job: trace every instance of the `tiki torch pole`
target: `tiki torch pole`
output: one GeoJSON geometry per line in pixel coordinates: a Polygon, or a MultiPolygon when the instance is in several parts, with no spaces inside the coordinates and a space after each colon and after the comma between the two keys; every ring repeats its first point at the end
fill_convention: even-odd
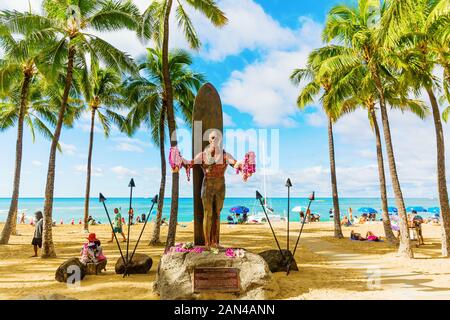
{"type": "Polygon", "coordinates": [[[288,189],[288,196],[287,215],[287,240],[286,238],[287,244],[287,250],[289,253],[289,248],[290,230],[290,189],[292,186],[291,180],[288,178],[285,185],[288,189]]]}
{"type": "Polygon", "coordinates": [[[294,258],[295,253],[301,236],[303,230],[307,215],[309,211],[311,203],[315,200],[315,192],[313,191],[309,198],[309,201],[308,206],[303,218],[302,223],[297,240],[293,251],[288,264],[287,265],[287,274],[285,275],[289,275],[290,270],[290,266],[294,258]]]}
{"type": "Polygon", "coordinates": [[[152,205],[147,216],[144,224],[142,229],[135,246],[133,251],[130,257],[129,262],[130,264],[133,258],[139,243],[145,228],[150,216],[155,204],[158,203],[158,195],[154,195],[156,196],[152,199],[152,205]]]}
{"type": "Polygon", "coordinates": [[[131,219],[132,200],[133,193],[133,189],[135,186],[134,179],[132,178],[128,186],[130,189],[129,209],[128,214],[128,225],[127,244],[126,255],[127,263],[128,265],[129,251],[130,231],[131,219]]]}
{"type": "Polygon", "coordinates": [[[256,191],[256,197],[259,201],[263,209],[265,215],[268,222],[273,235],[280,253],[283,260],[285,259],[284,255],[280,246],[277,238],[275,233],[268,215],[265,209],[264,205],[262,201],[263,196],[258,192],[260,191],[256,191]]]}
{"type": "Polygon", "coordinates": [[[105,201],[107,200],[101,192],[99,195],[99,202],[101,202],[102,203],[108,219],[113,235],[116,241],[117,246],[119,250],[121,256],[125,266],[127,263],[123,254],[121,248],[120,244],[118,240],[115,231],[114,233],[114,228],[108,211],[106,206],[105,201]]]}

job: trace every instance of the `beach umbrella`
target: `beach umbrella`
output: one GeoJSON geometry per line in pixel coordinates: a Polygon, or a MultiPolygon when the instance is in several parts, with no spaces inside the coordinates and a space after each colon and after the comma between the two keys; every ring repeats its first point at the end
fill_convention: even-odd
{"type": "Polygon", "coordinates": [[[375,213],[379,213],[373,208],[367,207],[363,207],[358,209],[358,212],[363,213],[371,214],[375,213]]]}
{"type": "Polygon", "coordinates": [[[244,206],[237,206],[230,209],[230,211],[231,213],[238,214],[248,213],[249,212],[249,208],[248,208],[244,206]]]}
{"type": "Polygon", "coordinates": [[[306,211],[306,207],[300,206],[296,206],[290,211],[295,212],[304,212],[306,211]]]}
{"type": "Polygon", "coordinates": [[[391,214],[391,213],[396,214],[398,213],[398,209],[395,207],[389,206],[388,209],[388,213],[391,214]]]}
{"type": "Polygon", "coordinates": [[[407,207],[406,210],[408,212],[413,212],[411,211],[420,212],[427,212],[427,209],[421,206],[410,206],[412,207],[407,207]]]}
{"type": "Polygon", "coordinates": [[[438,207],[430,207],[432,208],[428,208],[428,212],[438,214],[440,214],[440,208],[438,207]]]}

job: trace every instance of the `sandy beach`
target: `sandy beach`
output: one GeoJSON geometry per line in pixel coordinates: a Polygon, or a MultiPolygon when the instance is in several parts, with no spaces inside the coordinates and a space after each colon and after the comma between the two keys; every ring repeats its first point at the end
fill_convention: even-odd
{"type": "MultiPolygon", "coordinates": [[[[378,223],[343,228],[346,239],[337,240],[332,237],[332,224],[324,222],[306,225],[295,257],[300,271],[291,273],[288,277],[283,273],[273,274],[281,289],[277,299],[342,299],[346,300],[367,299],[450,299],[450,259],[440,258],[440,226],[423,225],[425,245],[415,249],[415,260],[406,260],[396,257],[396,250],[385,242],[375,243],[352,241],[348,239],[351,229],[364,234],[369,230],[382,235],[382,225],[378,223]]],[[[0,246],[0,299],[20,299],[31,295],[48,294],[59,294],[78,299],[159,299],[151,290],[160,257],[164,248],[147,246],[150,237],[151,227],[147,228],[137,251],[150,255],[154,262],[150,273],[146,275],[133,275],[124,279],[114,273],[114,264],[120,254],[115,245],[107,242],[110,235],[108,225],[91,226],[91,232],[95,232],[103,244],[105,253],[109,260],[106,272],[96,276],[87,276],[78,288],[70,288],[54,280],[54,273],[59,264],[70,257],[78,256],[85,236],[80,226],[65,225],[54,227],[54,239],[58,258],[52,259],[30,258],[32,251],[31,242],[33,227],[29,225],[18,225],[19,236],[13,236],[9,245],[0,246]]],[[[242,247],[256,253],[269,249],[276,248],[268,225],[223,225],[221,229],[222,245],[228,247],[242,247]]],[[[193,233],[191,223],[184,227],[178,226],[177,241],[182,242],[192,241],[193,233]]],[[[281,245],[285,247],[285,225],[277,224],[276,229],[281,245]]],[[[294,223],[291,227],[291,248],[295,243],[299,223],[294,223]]],[[[132,226],[131,243],[134,245],[141,226],[132,226]]],[[[162,228],[162,240],[166,237],[167,227],[162,228]]]]}

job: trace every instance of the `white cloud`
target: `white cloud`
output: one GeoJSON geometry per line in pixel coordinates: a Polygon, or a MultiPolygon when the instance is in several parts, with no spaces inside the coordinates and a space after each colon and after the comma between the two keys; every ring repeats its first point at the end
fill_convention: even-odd
{"type": "Polygon", "coordinates": [[[192,17],[200,38],[205,45],[200,53],[203,58],[218,61],[222,60],[230,55],[236,55],[247,49],[252,50],[265,51],[290,47],[295,43],[296,38],[293,30],[283,27],[269,15],[264,10],[261,6],[252,0],[222,0],[218,2],[220,7],[225,13],[229,21],[227,25],[221,28],[213,28],[208,20],[195,12],[190,13],[192,17]]]}
{"type": "Polygon", "coordinates": [[[142,153],[145,151],[141,147],[134,145],[126,143],[120,143],[116,146],[115,150],[120,151],[127,152],[131,152],[142,153]]]}
{"type": "Polygon", "coordinates": [[[116,166],[112,168],[111,167],[111,171],[116,174],[119,178],[123,178],[128,177],[137,176],[137,172],[131,169],[121,166],[116,166]]]}
{"type": "Polygon", "coordinates": [[[60,144],[62,151],[62,153],[67,155],[74,156],[77,150],[76,146],[71,144],[66,144],[62,142],[58,143],[60,144]]]}
{"type": "Polygon", "coordinates": [[[31,5],[31,8],[32,12],[36,13],[40,13],[41,11],[41,6],[42,0],[19,0],[15,1],[7,0],[0,0],[0,7],[4,10],[12,10],[25,11],[29,11],[31,5]]]}
{"type": "Polygon", "coordinates": [[[236,125],[233,120],[231,116],[229,114],[225,113],[223,113],[223,123],[224,127],[232,127],[236,126],[236,125]]]}
{"type": "Polygon", "coordinates": [[[125,152],[131,152],[142,153],[145,151],[144,148],[149,148],[150,144],[135,138],[123,137],[119,137],[117,138],[111,139],[116,142],[115,149],[115,150],[125,152]]]}
{"type": "MultiPolygon", "coordinates": [[[[95,167],[91,167],[91,175],[95,177],[99,177],[103,176],[103,169],[101,168],[95,167]]],[[[76,165],[74,168],[76,172],[81,173],[87,173],[87,166],[84,164],[80,164],[82,165],[76,165]]]]}
{"type": "Polygon", "coordinates": [[[297,88],[290,82],[289,77],[294,69],[304,66],[307,56],[312,49],[320,45],[320,35],[321,25],[308,18],[301,18],[301,28],[294,32],[297,36],[293,41],[295,49],[285,51],[279,50],[274,50],[269,53],[261,60],[249,65],[242,71],[234,71],[229,79],[222,87],[221,92],[224,103],[232,106],[242,112],[248,113],[252,116],[255,123],[260,126],[273,126],[280,125],[289,127],[296,125],[292,118],[298,111],[296,104],[297,88]]]}
{"type": "Polygon", "coordinates": [[[320,109],[319,108],[316,112],[310,113],[305,114],[306,123],[314,127],[326,127],[327,125],[328,120],[324,112],[320,109]]]}

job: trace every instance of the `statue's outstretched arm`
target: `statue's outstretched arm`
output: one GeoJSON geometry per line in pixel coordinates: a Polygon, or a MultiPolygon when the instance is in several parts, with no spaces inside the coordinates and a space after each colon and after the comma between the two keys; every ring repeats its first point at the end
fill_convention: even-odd
{"type": "Polygon", "coordinates": [[[239,161],[236,161],[232,155],[228,153],[226,153],[226,157],[227,161],[228,164],[236,169],[238,169],[234,166],[239,163],[237,162],[239,161]]]}
{"type": "Polygon", "coordinates": [[[185,168],[188,181],[190,180],[190,171],[194,164],[201,164],[203,159],[203,153],[199,153],[193,160],[187,160],[183,158],[178,148],[176,147],[171,147],[169,155],[169,161],[171,168],[173,172],[178,172],[181,168],[185,168]]]}

